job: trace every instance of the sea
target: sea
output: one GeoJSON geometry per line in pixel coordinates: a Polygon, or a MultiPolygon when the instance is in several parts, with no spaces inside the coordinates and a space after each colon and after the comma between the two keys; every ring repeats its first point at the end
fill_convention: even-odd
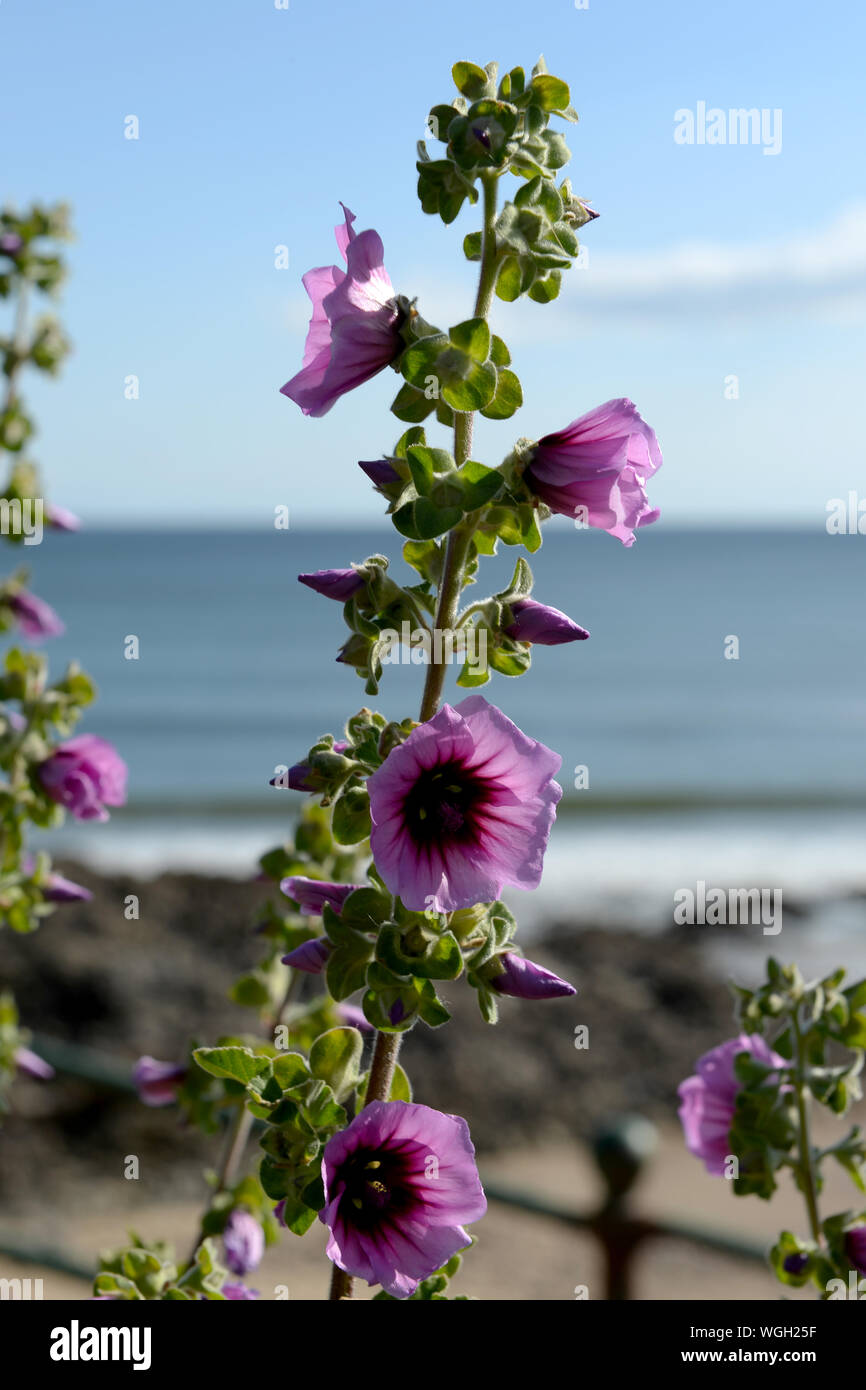
{"type": "MultiPolygon", "coordinates": [[[[820,956],[837,943],[866,952],[866,539],[817,531],[680,529],[658,523],[627,549],[605,534],[553,522],[532,564],[536,598],[562,609],[591,631],[589,641],[533,650],[532,670],[518,679],[496,675],[482,691],[526,732],[561,753],[563,796],[539,892],[512,895],[512,904],[531,930],[551,918],[658,929],[670,925],[674,893],[698,885],[782,890],[795,913],[789,936],[806,920],[820,956]]],[[[153,875],[169,869],[252,876],[259,855],[289,835],[298,794],[268,786],[275,770],[299,759],[322,732],[339,733],[347,716],[368,704],[394,719],[417,714],[424,669],[410,661],[386,666],[378,696],[368,696],[354,672],[334,659],[345,634],[341,606],[298,584],[297,574],[388,553],[395,577],[412,581],[393,531],[261,530],[94,531],[58,536],[19,551],[33,590],[60,611],[67,634],[44,645],[55,672],[75,657],[94,678],[100,693],[81,726],[114,742],[129,766],[129,802],[104,825],[71,823],[46,838],[53,851],[104,870],[153,875]]],[[[471,598],[505,588],[520,550],[505,547],[483,566],[471,598]]],[[[757,926],[731,928],[737,939],[784,954],[780,941],[757,926]]],[[[449,672],[445,698],[460,700],[457,664],[449,672]]]]}

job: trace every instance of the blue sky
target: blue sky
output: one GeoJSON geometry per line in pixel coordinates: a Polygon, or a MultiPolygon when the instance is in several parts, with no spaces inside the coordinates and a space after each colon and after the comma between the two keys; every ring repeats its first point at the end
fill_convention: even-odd
{"type": "Polygon", "coordinates": [[[511,345],[527,404],[512,421],[480,429],[476,453],[495,464],[519,434],[537,437],[612,396],[630,395],[658,433],[666,459],[651,498],[670,521],[824,525],[826,499],[866,487],[860,418],[866,314],[866,196],[862,158],[864,9],[852,1],[822,7],[798,2],[593,0],[581,10],[570,0],[352,4],[321,0],[195,0],[126,5],[100,0],[73,7],[56,0],[3,0],[0,10],[0,199],[20,206],[33,197],[71,201],[78,235],[61,310],[76,349],[60,380],[28,387],[41,427],[34,449],[56,498],[92,523],[270,525],[275,505],[288,504],[294,525],[370,522],[379,508],[355,461],[388,451],[402,428],[386,411],[398,379],[388,371],[318,421],[306,420],[277,388],[299,368],[308,311],[299,275],[337,259],[332,232],[341,198],[383,237],[391,280],[431,318],[454,322],[470,314],[474,269],[461,260],[461,238],[478,223],[468,208],[450,229],[422,213],[415,194],[415,149],[429,106],[451,97],[450,65],[458,58],[530,67],[542,50],[552,71],[569,80],[581,123],[568,131],[574,184],[603,214],[584,234],[590,258],[552,306],[496,304],[494,326],[511,345]],[[681,145],[674,140],[675,112],[706,107],[782,110],[781,151],[768,156],[759,145],[681,145]],[[124,117],[139,117],[140,140],[124,140],[124,117]],[[274,247],[288,245],[290,269],[274,269],[274,247]],[[140,379],[140,400],[124,400],[124,378],[140,379]],[[739,380],[739,399],[725,399],[725,380],[739,380]]]}

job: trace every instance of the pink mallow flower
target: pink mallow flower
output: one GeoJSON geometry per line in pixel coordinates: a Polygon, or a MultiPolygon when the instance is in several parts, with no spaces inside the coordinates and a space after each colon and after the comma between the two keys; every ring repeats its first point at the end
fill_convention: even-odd
{"type": "Polygon", "coordinates": [[[540,881],[548,837],[562,789],[553,779],[562,758],[540,742],[530,739],[497,708],[480,696],[470,696],[455,707],[446,704],[432,719],[414,729],[406,741],[394,748],[368,782],[372,826],[371,847],[377,868],[387,886],[411,911],[449,912],[497,899],[505,885],[532,890],[540,881]]]}
{"type": "Polygon", "coordinates": [[[570,516],[580,523],[605,530],[630,547],[634,541],[634,529],[655,522],[660,511],[649,506],[644,484],[663,463],[656,434],[645,422],[630,399],[622,398],[609,401],[571,423],[567,428],[538,440],[523,476],[533,493],[556,513],[570,516]]]}
{"type": "Polygon", "coordinates": [[[437,1270],[471,1241],[462,1224],[482,1218],[487,1205],[474,1159],[474,1150],[465,1120],[415,1103],[374,1101],[326,1143],[322,1164],[325,1204],[318,1217],[331,1231],[326,1254],[341,1270],[381,1286],[396,1299],[410,1297],[420,1281],[437,1270]]]}
{"type": "Polygon", "coordinates": [[[47,602],[35,595],[23,590],[6,598],[6,603],[23,635],[33,641],[39,641],[45,638],[62,635],[66,627],[55,611],[47,602]]]}
{"type": "Polygon", "coordinates": [[[338,247],[347,264],[346,273],[334,266],[312,269],[302,279],[313,306],[301,371],[280,388],[307,416],[322,417],[329,411],[340,396],[369,380],[392,362],[404,348],[399,333],[402,317],[390,279],[384,267],[384,249],[378,233],[371,228],[357,235],[353,229],[354,215],[343,205],[345,224],[334,229],[338,247]]]}
{"type": "Polygon", "coordinates": [[[161,1107],[174,1103],[179,1088],[185,1079],[187,1068],[180,1064],[163,1062],[145,1054],[136,1063],[133,1069],[133,1081],[141,1101],[146,1105],[153,1107],[161,1107]]]}
{"type": "Polygon", "coordinates": [[[737,1055],[746,1052],[769,1067],[785,1068],[788,1064],[773,1051],[760,1035],[741,1034],[704,1054],[697,1063],[697,1074],[689,1077],[677,1088],[680,1101],[678,1112],[683,1128],[687,1147],[693,1155],[703,1160],[707,1171],[714,1176],[724,1176],[727,1159],[731,1153],[729,1136],[736,1109],[736,1101],[740,1086],[735,1074],[734,1065],[737,1055]]]}
{"type": "Polygon", "coordinates": [[[230,1272],[241,1277],[257,1268],[263,1256],[265,1245],[263,1229],[258,1220],[248,1211],[242,1208],[236,1208],[231,1212],[223,1232],[223,1241],[225,1260],[230,1272]]]}
{"type": "Polygon", "coordinates": [[[108,817],[106,806],[122,806],[126,799],[126,765],[112,745],[96,735],[83,734],[61,743],[56,750],[38,769],[39,777],[48,796],[65,807],[77,819],[106,821],[108,817]]]}
{"type": "Polygon", "coordinates": [[[512,622],[502,630],[513,640],[540,645],[552,646],[589,638],[590,633],[559,610],[528,597],[514,600],[511,604],[512,622]]]}

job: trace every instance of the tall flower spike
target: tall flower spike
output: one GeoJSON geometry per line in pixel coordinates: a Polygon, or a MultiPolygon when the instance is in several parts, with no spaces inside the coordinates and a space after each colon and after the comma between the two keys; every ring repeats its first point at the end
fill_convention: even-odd
{"type": "Polygon", "coordinates": [[[480,696],[470,696],[453,708],[446,704],[432,720],[417,727],[403,744],[397,746],[368,781],[372,827],[371,846],[376,866],[389,889],[411,910],[447,912],[498,899],[505,884],[525,889],[536,888],[541,878],[544,853],[562,789],[553,779],[562,758],[544,745],[527,737],[498,709],[480,696]]]}
{"type": "Polygon", "coordinates": [[[630,547],[634,541],[634,529],[655,522],[660,511],[649,506],[644,483],[663,463],[655,432],[648,426],[630,400],[622,398],[609,401],[571,423],[567,428],[538,440],[523,477],[534,494],[555,512],[606,531],[630,547]]]}
{"type": "Polygon", "coordinates": [[[331,1230],[327,1253],[340,1269],[380,1285],[395,1298],[411,1297],[419,1282],[438,1269],[471,1241],[462,1224],[482,1218],[487,1206],[474,1159],[474,1150],[465,1120],[415,1103],[374,1101],[361,1111],[345,1130],[334,1135],[325,1146],[322,1165],[325,1205],[318,1218],[331,1230]]]}
{"type": "Polygon", "coordinates": [[[404,347],[399,332],[403,316],[384,265],[384,249],[379,235],[371,228],[357,235],[353,229],[354,215],[342,203],[346,223],[334,229],[339,249],[348,264],[346,273],[335,266],[312,269],[302,279],[313,306],[301,371],[279,388],[309,416],[322,417],[330,410],[340,396],[366,382],[391,363],[404,347]]]}

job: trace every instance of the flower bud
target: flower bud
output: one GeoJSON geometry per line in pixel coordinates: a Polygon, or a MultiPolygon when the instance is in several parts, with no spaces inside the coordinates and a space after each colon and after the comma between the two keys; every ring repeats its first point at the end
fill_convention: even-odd
{"type": "Polygon", "coordinates": [[[494,958],[503,969],[489,981],[492,988],[501,994],[513,997],[534,1000],[569,996],[577,993],[575,987],[545,968],[521,956],[508,952],[494,958]]]}
{"type": "Polygon", "coordinates": [[[186,1067],[178,1064],[161,1062],[151,1056],[145,1055],[140,1058],[133,1069],[133,1081],[138,1091],[139,1099],[148,1106],[157,1107],[168,1105],[175,1101],[177,1092],[186,1075],[186,1067]]]}
{"type": "Polygon", "coordinates": [[[363,589],[366,582],[363,576],[354,568],[342,568],[317,571],[298,575],[298,580],[319,594],[341,602],[345,602],[363,589]]]}
{"type": "Polygon", "coordinates": [[[510,605],[512,620],[503,630],[506,636],[516,641],[550,646],[587,639],[591,634],[559,610],[530,598],[516,598],[510,605]]]}

